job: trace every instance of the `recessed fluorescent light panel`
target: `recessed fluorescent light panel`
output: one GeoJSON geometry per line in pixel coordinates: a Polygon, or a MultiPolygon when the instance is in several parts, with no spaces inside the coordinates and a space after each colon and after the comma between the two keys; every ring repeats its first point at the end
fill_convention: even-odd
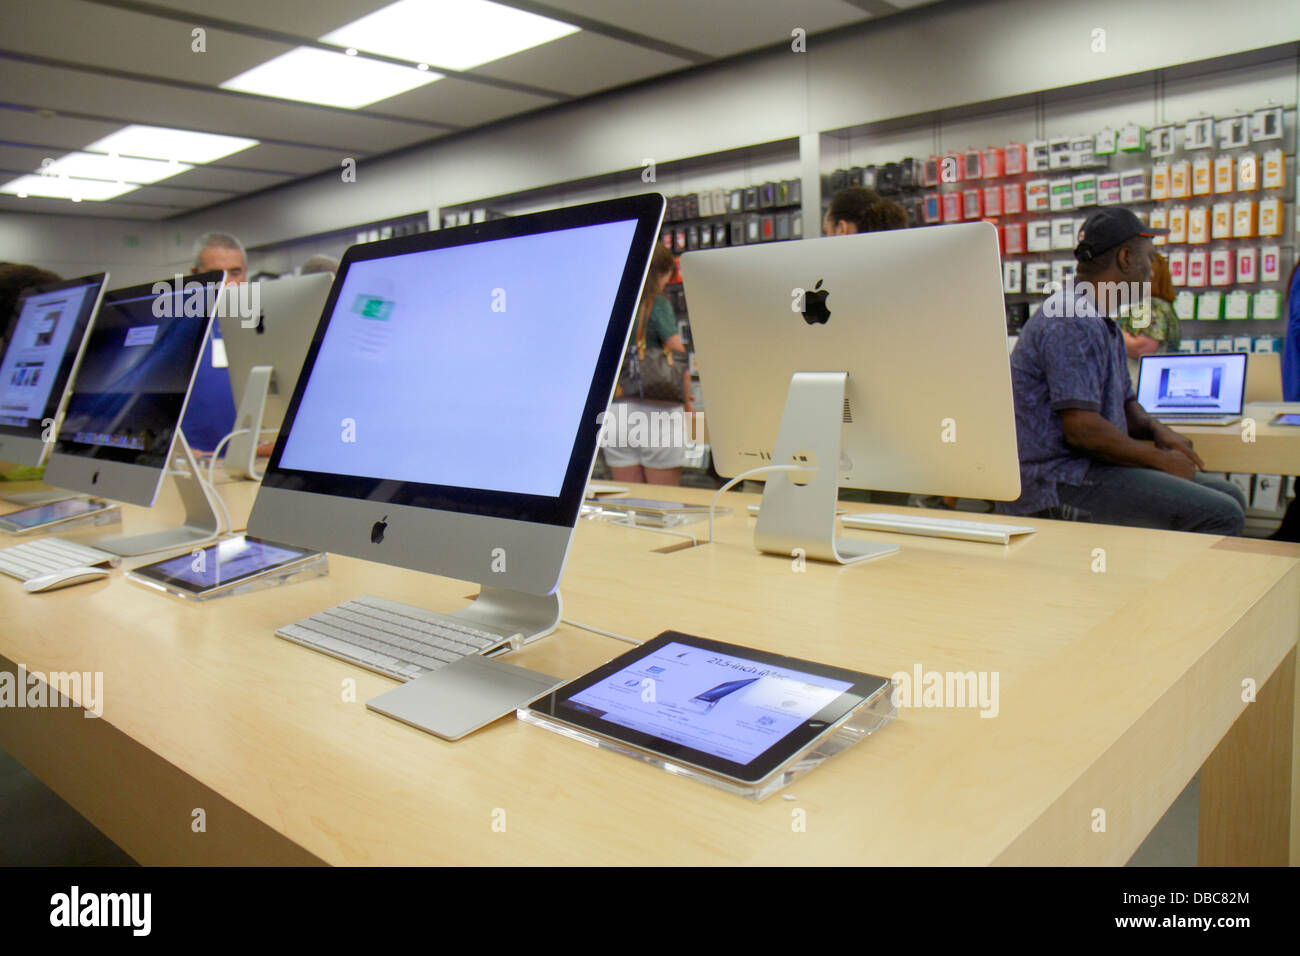
{"type": "Polygon", "coordinates": [[[93,152],[116,153],[122,156],[139,157],[193,164],[209,163],[258,144],[258,140],[233,136],[141,125],[130,125],[87,146],[86,150],[93,152]]]}
{"type": "Polygon", "coordinates": [[[421,62],[456,70],[466,70],[578,32],[578,28],[563,22],[485,0],[400,0],[321,37],[321,41],[414,62],[421,62]]]}
{"type": "Polygon", "coordinates": [[[76,179],[45,175],[25,175],[0,186],[0,193],[13,195],[95,201],[108,200],[138,188],[136,185],[96,180],[76,179]]]}
{"type": "Polygon", "coordinates": [[[279,56],[220,84],[221,88],[266,96],[352,109],[359,108],[427,84],[441,77],[438,73],[421,71],[359,56],[353,57],[308,47],[301,47],[279,56]]]}
{"type": "Polygon", "coordinates": [[[135,184],[150,184],[193,168],[186,164],[175,164],[153,159],[142,159],[75,151],[46,165],[44,175],[76,177],[100,180],[109,180],[135,184]]]}
{"type": "Polygon", "coordinates": [[[191,169],[196,165],[212,162],[258,144],[254,139],[142,125],[131,125],[98,140],[85,148],[46,163],[38,174],[20,177],[0,187],[0,192],[12,195],[94,201],[113,199],[146,184],[155,183],[191,169]]]}

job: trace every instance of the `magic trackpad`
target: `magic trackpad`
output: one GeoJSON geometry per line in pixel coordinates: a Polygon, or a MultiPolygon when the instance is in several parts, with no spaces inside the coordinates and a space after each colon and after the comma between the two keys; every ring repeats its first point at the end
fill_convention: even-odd
{"type": "Polygon", "coordinates": [[[566,681],[478,655],[471,655],[448,664],[367,701],[367,708],[448,740],[457,740],[549,692],[566,681]]]}

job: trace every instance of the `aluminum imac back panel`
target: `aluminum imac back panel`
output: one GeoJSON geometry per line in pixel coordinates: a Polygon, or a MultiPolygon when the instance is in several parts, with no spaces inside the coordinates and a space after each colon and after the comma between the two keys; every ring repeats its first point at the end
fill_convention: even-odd
{"type": "Polygon", "coordinates": [[[146,507],[153,505],[164,477],[219,296],[223,275],[217,272],[185,277],[184,288],[178,291],[171,279],[106,292],[87,342],[82,361],[44,478],[48,485],[146,507]]]}
{"type": "Polygon", "coordinates": [[[352,246],[342,260],[248,521],[250,535],[536,595],[549,595],[557,588],[597,447],[601,415],[608,407],[664,210],[664,198],[654,193],[352,246]]]}
{"type": "Polygon", "coordinates": [[[23,293],[17,301],[10,336],[0,357],[0,461],[35,467],[43,463],[51,447],[97,311],[108,279],[107,272],[35,287],[23,293]]]}
{"type": "Polygon", "coordinates": [[[982,222],[727,248],[685,254],[681,267],[715,468],[725,477],[774,462],[770,461],[792,376],[797,372],[847,371],[839,484],[854,488],[1012,500],[1020,496],[1019,470],[999,255],[994,226],[982,222]]]}
{"type": "Polygon", "coordinates": [[[270,366],[273,370],[262,418],[262,428],[272,429],[280,426],[332,283],[332,275],[314,274],[225,287],[217,320],[225,347],[232,390],[238,408],[246,388],[250,370],[256,366],[270,366]]]}

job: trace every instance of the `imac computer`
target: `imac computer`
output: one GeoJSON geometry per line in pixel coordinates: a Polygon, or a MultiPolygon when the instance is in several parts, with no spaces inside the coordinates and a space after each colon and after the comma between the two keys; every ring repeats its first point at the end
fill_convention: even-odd
{"type": "MultiPolygon", "coordinates": [[[[653,193],[352,246],[341,261],[248,521],[249,535],[478,583],[482,591],[471,605],[440,617],[497,636],[496,652],[553,631],[560,618],[559,583],[597,447],[601,416],[610,401],[664,209],[663,197],[653,193]]],[[[397,676],[326,641],[310,646],[397,676]]]]}
{"type": "Polygon", "coordinates": [[[223,294],[223,306],[217,315],[237,411],[234,429],[222,463],[230,477],[260,479],[256,461],[260,432],[278,430],[333,280],[331,275],[321,273],[227,287],[223,294]]]}
{"type": "Polygon", "coordinates": [[[806,557],[849,564],[896,551],[896,546],[834,536],[838,487],[1009,500],[1019,496],[1019,469],[996,229],[982,222],[691,252],[681,264],[715,467],[728,478],[762,466],[798,466],[800,471],[770,471],[754,476],[767,480],[754,538],[759,550],[787,555],[801,548],[806,557]]]}
{"type": "MultiPolygon", "coordinates": [[[[75,375],[91,324],[109,277],[104,273],[33,287],[19,297],[10,326],[12,332],[0,358],[0,461],[37,467],[44,463],[66,403],[68,387],[75,375]]],[[[15,496],[5,499],[16,504],[38,505],[72,497],[72,493],[55,491],[15,496]]]]}
{"type": "Polygon", "coordinates": [[[212,502],[205,490],[196,463],[180,429],[189,392],[220,295],[224,274],[215,272],[111,290],[105,294],[89,338],[44,477],[50,485],[145,507],[152,506],[177,451],[183,470],[174,471],[186,512],[182,528],[129,538],[119,536],[97,539],[94,546],[122,556],[188,546],[218,534],[220,525],[212,502]]]}

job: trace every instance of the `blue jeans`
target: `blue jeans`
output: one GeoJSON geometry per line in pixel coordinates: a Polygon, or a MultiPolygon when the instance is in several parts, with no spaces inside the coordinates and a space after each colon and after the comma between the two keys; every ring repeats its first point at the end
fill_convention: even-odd
{"type": "Polygon", "coordinates": [[[1095,522],[1156,529],[1239,536],[1244,528],[1246,499],[1240,488],[1228,481],[1198,472],[1192,481],[1152,469],[1094,462],[1090,466],[1080,486],[1057,483],[1057,492],[1061,503],[1089,512],[1095,522]]]}

